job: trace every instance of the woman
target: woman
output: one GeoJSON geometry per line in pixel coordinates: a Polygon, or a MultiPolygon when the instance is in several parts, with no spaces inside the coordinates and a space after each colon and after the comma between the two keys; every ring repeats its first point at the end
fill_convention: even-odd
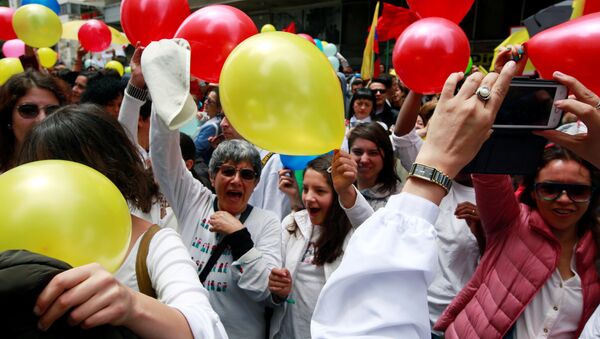
{"type": "MultiPolygon", "coordinates": [[[[140,243],[140,237],[153,225],[132,215],[132,235],[126,259],[113,276],[96,263],[71,269],[56,276],[41,293],[37,300],[34,313],[40,317],[38,327],[45,330],[68,311],[68,323],[88,328],[108,324],[125,326],[140,337],[165,338],[227,338],[223,327],[208,301],[207,293],[198,282],[194,265],[176,232],[170,229],[160,229],[151,240],[146,261],[148,275],[158,299],[152,298],[139,292],[136,270],[136,258],[140,243]]],[[[78,162],[98,170],[112,181],[130,203],[143,211],[149,211],[156,190],[156,186],[140,159],[122,127],[98,107],[93,105],[81,105],[62,108],[34,128],[23,146],[20,163],[48,159],[60,159],[78,162]]]]}
{"type": "Polygon", "coordinates": [[[19,152],[27,134],[38,123],[51,114],[65,102],[65,96],[56,80],[52,77],[32,70],[11,77],[0,89],[0,173],[7,171],[15,166],[19,152]]]}
{"type": "MultiPolygon", "coordinates": [[[[282,237],[285,261],[283,269],[272,269],[269,279],[269,287],[273,295],[273,300],[279,303],[289,301],[276,308],[271,324],[271,337],[280,338],[310,338],[310,320],[322,287],[340,263],[346,246],[354,230],[374,212],[352,184],[356,178],[356,164],[347,153],[336,153],[335,157],[325,155],[311,161],[304,172],[302,201],[306,209],[291,214],[284,219],[282,237]]],[[[280,174],[280,188],[293,199],[298,193],[298,188],[289,170],[282,170],[280,174]]]]}
{"type": "Polygon", "coordinates": [[[151,137],[153,170],[162,192],[172,208],[179,223],[179,229],[184,243],[197,267],[197,272],[209,292],[209,300],[221,318],[228,335],[233,338],[244,338],[261,339],[265,337],[264,302],[270,295],[268,288],[268,278],[270,270],[281,265],[280,220],[273,213],[249,205],[248,201],[259,180],[261,172],[261,160],[255,147],[243,140],[226,140],[215,149],[209,164],[209,173],[216,195],[194,178],[182,161],[179,132],[170,130],[157,114],[151,114],[151,137]],[[219,257],[217,249],[224,249],[219,257]]]}
{"type": "Polygon", "coordinates": [[[402,188],[401,180],[396,172],[396,160],[390,138],[387,132],[378,123],[370,122],[372,123],[361,124],[351,130],[348,139],[349,150],[353,160],[358,164],[357,187],[375,211],[385,205],[391,195],[399,193],[402,188]]]}
{"type": "Polygon", "coordinates": [[[542,161],[536,174],[524,180],[525,188],[518,201],[514,194],[509,176],[473,175],[479,213],[487,241],[486,254],[482,259],[472,279],[440,317],[435,326],[437,330],[445,330],[446,338],[464,338],[474,335],[487,338],[530,338],[542,335],[557,338],[574,338],[580,334],[584,325],[600,301],[600,281],[595,265],[597,258],[599,224],[594,212],[598,205],[598,192],[595,188],[600,184],[600,175],[594,167],[569,151],[552,144],[545,149],[542,161]]]}
{"type": "Polygon", "coordinates": [[[196,149],[196,158],[202,158],[205,164],[208,164],[211,156],[214,150],[210,143],[209,138],[219,135],[220,131],[219,125],[223,117],[221,103],[220,103],[218,87],[214,87],[207,95],[205,101],[205,112],[210,119],[204,123],[200,129],[197,136],[195,138],[194,142],[196,149]]]}
{"type": "Polygon", "coordinates": [[[371,91],[367,88],[358,88],[352,97],[350,101],[347,117],[347,127],[352,128],[359,124],[368,122],[375,121],[375,97],[371,91]]]}

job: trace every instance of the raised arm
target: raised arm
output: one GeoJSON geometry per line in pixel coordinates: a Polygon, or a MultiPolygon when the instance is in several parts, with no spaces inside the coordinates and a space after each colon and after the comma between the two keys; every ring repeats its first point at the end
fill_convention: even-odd
{"type": "Polygon", "coordinates": [[[394,135],[399,137],[403,136],[407,134],[414,128],[415,124],[421,105],[422,94],[410,91],[404,101],[399,112],[396,122],[394,126],[394,135]]]}
{"type": "MultiPolygon", "coordinates": [[[[351,337],[372,338],[426,338],[431,335],[429,322],[427,300],[427,287],[433,278],[437,263],[435,232],[433,225],[438,215],[438,205],[447,192],[436,183],[410,176],[400,195],[391,197],[386,206],[375,213],[354,233],[347,247],[341,264],[326,283],[321,293],[312,319],[311,330],[313,338],[351,337]]],[[[415,162],[434,168],[452,178],[471,160],[491,133],[490,129],[498,109],[507,91],[515,69],[514,63],[509,62],[500,74],[490,74],[485,77],[481,74],[474,74],[467,79],[458,94],[454,95],[457,84],[463,77],[462,73],[452,74],[447,80],[435,113],[431,121],[427,139],[415,162]],[[486,103],[474,95],[476,88],[484,84],[492,89],[492,96],[486,103]]]]}

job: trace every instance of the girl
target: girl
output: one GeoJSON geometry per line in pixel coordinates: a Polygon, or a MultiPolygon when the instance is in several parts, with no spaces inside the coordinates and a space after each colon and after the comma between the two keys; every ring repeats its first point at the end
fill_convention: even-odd
{"type": "MultiPolygon", "coordinates": [[[[334,156],[325,155],[311,161],[304,173],[302,201],[306,209],[291,214],[283,220],[282,242],[285,268],[272,270],[269,279],[269,286],[274,302],[284,305],[276,308],[271,325],[271,337],[280,338],[310,338],[310,320],[320,292],[326,281],[341,262],[345,248],[354,230],[358,226],[372,214],[373,210],[353,185],[357,174],[356,164],[347,153],[336,152],[334,156]]],[[[298,194],[297,187],[288,170],[282,170],[280,176],[280,188],[293,199],[298,194]]]]}

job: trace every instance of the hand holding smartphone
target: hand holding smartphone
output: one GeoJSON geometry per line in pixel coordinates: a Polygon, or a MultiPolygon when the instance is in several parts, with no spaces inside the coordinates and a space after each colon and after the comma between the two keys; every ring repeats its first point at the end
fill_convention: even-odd
{"type": "Polygon", "coordinates": [[[567,88],[558,82],[544,80],[516,79],[512,81],[508,92],[498,112],[492,128],[540,130],[549,129],[554,129],[558,127],[562,118],[562,110],[554,106],[554,102],[558,100],[566,99],[568,93],[567,88]]]}

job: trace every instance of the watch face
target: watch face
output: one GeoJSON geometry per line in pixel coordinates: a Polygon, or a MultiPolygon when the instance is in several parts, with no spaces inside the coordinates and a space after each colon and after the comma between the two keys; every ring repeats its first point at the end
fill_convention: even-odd
{"type": "Polygon", "coordinates": [[[414,173],[415,175],[427,177],[431,177],[433,173],[433,170],[434,169],[423,166],[416,166],[414,173]]]}

